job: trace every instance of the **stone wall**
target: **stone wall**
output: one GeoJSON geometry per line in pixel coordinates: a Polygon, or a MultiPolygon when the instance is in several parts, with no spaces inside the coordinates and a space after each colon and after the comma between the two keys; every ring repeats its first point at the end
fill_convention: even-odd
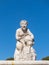
{"type": "Polygon", "coordinates": [[[49,61],[0,61],[0,65],[49,65],[49,61]]]}

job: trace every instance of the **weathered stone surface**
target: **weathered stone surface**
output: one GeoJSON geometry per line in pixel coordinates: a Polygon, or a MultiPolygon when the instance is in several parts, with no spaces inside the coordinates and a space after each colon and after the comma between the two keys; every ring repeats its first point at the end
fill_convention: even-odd
{"type": "Polygon", "coordinates": [[[21,26],[20,24],[21,28],[17,29],[16,32],[16,39],[17,41],[14,55],[14,60],[20,61],[21,60],[25,60],[23,61],[28,60],[35,60],[36,59],[36,55],[35,51],[32,47],[34,44],[34,36],[27,27],[27,21],[25,20],[23,20],[20,22],[21,26]]]}

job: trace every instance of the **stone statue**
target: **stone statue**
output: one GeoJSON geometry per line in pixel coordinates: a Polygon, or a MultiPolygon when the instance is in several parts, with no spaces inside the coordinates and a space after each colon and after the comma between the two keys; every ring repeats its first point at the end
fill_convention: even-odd
{"type": "Polygon", "coordinates": [[[35,60],[36,58],[35,50],[34,50],[32,46],[34,45],[34,36],[27,27],[28,23],[26,20],[21,20],[20,24],[21,28],[17,29],[16,32],[16,39],[17,41],[14,55],[14,60],[35,60]]]}

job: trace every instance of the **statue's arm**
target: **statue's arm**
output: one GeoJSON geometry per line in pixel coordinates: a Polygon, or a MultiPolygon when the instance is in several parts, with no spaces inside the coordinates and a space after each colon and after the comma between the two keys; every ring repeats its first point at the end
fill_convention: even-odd
{"type": "Polygon", "coordinates": [[[19,34],[19,30],[16,30],[16,39],[19,40],[21,39],[21,36],[19,34]]]}
{"type": "Polygon", "coordinates": [[[20,35],[20,33],[21,33],[19,29],[17,29],[16,32],[16,38],[17,40],[21,40],[23,36],[24,35],[20,35]]]}

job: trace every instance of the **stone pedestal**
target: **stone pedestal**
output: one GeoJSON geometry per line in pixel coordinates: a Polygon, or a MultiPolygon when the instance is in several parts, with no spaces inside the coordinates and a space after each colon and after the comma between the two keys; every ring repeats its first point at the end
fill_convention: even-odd
{"type": "Polygon", "coordinates": [[[49,65],[49,61],[0,61],[0,65],[49,65]]]}

